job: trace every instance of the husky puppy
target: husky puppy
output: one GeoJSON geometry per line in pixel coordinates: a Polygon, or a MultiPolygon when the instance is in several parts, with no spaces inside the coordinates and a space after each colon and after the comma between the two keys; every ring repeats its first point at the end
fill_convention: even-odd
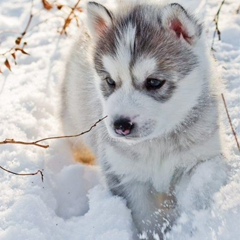
{"type": "Polygon", "coordinates": [[[181,211],[206,208],[210,203],[213,193],[218,190],[223,183],[226,176],[219,122],[216,85],[216,81],[209,52],[205,44],[204,32],[201,24],[179,4],[139,3],[134,4],[111,10],[96,2],[88,2],[87,7],[87,28],[82,27],[80,35],[70,55],[62,88],[62,117],[63,127],[66,134],[78,133],[87,129],[101,117],[108,117],[89,133],[71,143],[80,150],[87,147],[91,148],[98,160],[106,177],[106,181],[112,193],[125,199],[130,210],[140,239],[163,239],[165,232],[170,230],[181,211]]]}

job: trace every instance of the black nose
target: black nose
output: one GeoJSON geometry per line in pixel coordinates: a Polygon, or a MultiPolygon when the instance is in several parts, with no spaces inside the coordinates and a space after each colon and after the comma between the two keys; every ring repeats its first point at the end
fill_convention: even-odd
{"type": "Polygon", "coordinates": [[[115,131],[117,134],[125,136],[130,134],[132,129],[133,129],[134,125],[129,119],[125,118],[121,118],[119,119],[114,122],[114,127],[115,131]]]}

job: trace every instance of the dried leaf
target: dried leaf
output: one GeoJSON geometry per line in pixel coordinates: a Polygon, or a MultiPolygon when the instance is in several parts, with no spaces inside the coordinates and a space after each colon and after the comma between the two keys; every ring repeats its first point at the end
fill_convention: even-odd
{"type": "Polygon", "coordinates": [[[26,55],[31,55],[24,50],[25,49],[19,48],[14,49],[17,51],[21,51],[22,53],[26,55]]]}
{"type": "Polygon", "coordinates": [[[10,55],[13,57],[15,65],[17,65],[16,58],[16,52],[14,52],[10,55]]]}
{"type": "Polygon", "coordinates": [[[61,34],[65,34],[64,33],[66,34],[66,30],[70,24],[72,20],[73,19],[69,17],[69,18],[66,19],[64,25],[62,29],[61,34]]]}
{"type": "Polygon", "coordinates": [[[15,52],[11,54],[14,60],[16,60],[16,56],[15,52]]]}
{"type": "Polygon", "coordinates": [[[19,50],[24,54],[27,55],[31,55],[24,50],[24,49],[19,50]]]}
{"type": "Polygon", "coordinates": [[[72,18],[68,18],[67,20],[66,18],[65,25],[65,31],[66,29],[70,24],[72,20],[72,18]]]}
{"type": "Polygon", "coordinates": [[[63,8],[63,5],[57,5],[57,9],[60,10],[63,8]]]}
{"type": "Polygon", "coordinates": [[[21,43],[22,37],[18,37],[15,41],[16,44],[19,45],[21,43]]]}
{"type": "Polygon", "coordinates": [[[53,7],[52,3],[51,5],[47,0],[42,0],[43,5],[46,10],[51,10],[53,7]]]}
{"type": "Polygon", "coordinates": [[[8,60],[6,59],[4,63],[7,68],[11,71],[11,66],[8,60]]]}
{"type": "Polygon", "coordinates": [[[80,12],[83,12],[83,8],[79,7],[77,7],[76,10],[80,12]]]}

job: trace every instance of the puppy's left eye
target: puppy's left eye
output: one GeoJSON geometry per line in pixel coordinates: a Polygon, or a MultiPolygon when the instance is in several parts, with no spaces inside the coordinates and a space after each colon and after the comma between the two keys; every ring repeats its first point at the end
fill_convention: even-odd
{"type": "Polygon", "coordinates": [[[147,78],[145,84],[145,88],[146,86],[147,90],[155,90],[159,89],[165,84],[166,80],[162,80],[151,78],[147,78]]]}
{"type": "Polygon", "coordinates": [[[115,87],[116,83],[115,82],[112,78],[108,77],[105,78],[105,79],[108,85],[112,87],[115,87]]]}

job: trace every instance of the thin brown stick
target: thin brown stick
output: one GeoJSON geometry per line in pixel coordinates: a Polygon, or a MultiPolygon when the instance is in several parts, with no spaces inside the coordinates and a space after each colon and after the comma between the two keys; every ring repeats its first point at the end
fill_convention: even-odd
{"type": "Polygon", "coordinates": [[[225,3],[225,0],[223,0],[220,5],[216,14],[213,21],[214,21],[215,25],[215,29],[213,35],[213,39],[211,49],[214,50],[214,47],[213,49],[216,34],[218,35],[218,39],[220,42],[221,38],[221,33],[219,29],[219,19],[220,13],[222,8],[225,3]]]}
{"type": "Polygon", "coordinates": [[[58,139],[69,138],[73,138],[78,137],[85,134],[89,132],[95,127],[97,126],[97,124],[104,120],[104,119],[108,117],[106,116],[100,119],[96,122],[87,130],[78,134],[73,135],[59,136],[46,138],[39,140],[35,141],[35,143],[37,143],[47,140],[58,139]]]}
{"type": "Polygon", "coordinates": [[[63,35],[65,32],[66,34],[66,29],[69,25],[72,20],[72,18],[76,17],[73,15],[75,15],[74,12],[77,8],[79,3],[80,3],[81,0],[78,0],[77,2],[71,10],[71,11],[65,21],[61,31],[60,30],[60,34],[63,35]]]}
{"type": "Polygon", "coordinates": [[[78,137],[89,132],[95,127],[97,126],[97,124],[104,120],[107,116],[106,116],[100,119],[96,122],[87,130],[78,134],[72,135],[57,136],[45,138],[31,142],[17,141],[16,141],[13,139],[5,139],[4,141],[0,142],[0,145],[5,144],[16,144],[29,145],[33,145],[38,147],[47,148],[50,146],[48,145],[38,144],[41,142],[48,140],[60,139],[69,138],[73,138],[78,137]]]}
{"type": "Polygon", "coordinates": [[[19,176],[33,176],[39,174],[41,175],[41,179],[43,183],[44,178],[43,171],[39,170],[37,172],[31,173],[17,173],[9,170],[1,166],[0,165],[0,169],[2,169],[2,170],[7,172],[11,174],[13,174],[19,176]]]}
{"type": "Polygon", "coordinates": [[[232,131],[233,135],[234,135],[237,146],[239,151],[240,151],[240,146],[236,132],[234,129],[231,119],[229,113],[225,99],[224,94],[223,96],[223,92],[221,95],[223,100],[224,105],[228,118],[232,131]]]}
{"type": "MultiPolygon", "coordinates": [[[[5,52],[4,53],[0,53],[0,55],[4,57],[5,59],[4,65],[8,68],[9,71],[11,71],[11,64],[9,60],[13,58],[15,65],[16,63],[16,52],[19,51],[23,54],[29,55],[24,49],[27,43],[25,42],[22,44],[23,39],[27,33],[28,30],[33,18],[33,0],[31,2],[31,4],[30,15],[27,23],[25,28],[21,34],[15,40],[15,46],[14,46],[5,52]],[[12,57],[9,59],[10,54],[12,57]]],[[[1,73],[2,73],[1,69],[0,72],[1,73]]]]}
{"type": "Polygon", "coordinates": [[[20,141],[16,141],[13,139],[5,139],[4,141],[0,142],[0,145],[7,144],[16,144],[29,145],[33,145],[44,148],[48,148],[50,146],[48,145],[37,144],[36,142],[28,142],[20,141]]]}
{"type": "Polygon", "coordinates": [[[33,0],[32,0],[31,5],[30,15],[26,26],[24,30],[21,34],[22,35],[18,37],[15,42],[16,42],[16,45],[19,45],[22,41],[22,40],[25,36],[26,35],[32,21],[33,17],[33,12],[32,14],[33,10],[33,0]]]}

